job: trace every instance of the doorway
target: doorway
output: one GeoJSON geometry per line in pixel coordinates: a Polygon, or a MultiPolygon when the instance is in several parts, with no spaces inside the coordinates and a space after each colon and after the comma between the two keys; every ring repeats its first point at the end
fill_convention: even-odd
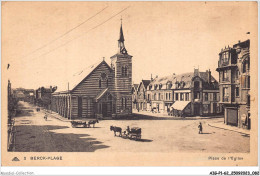
{"type": "Polygon", "coordinates": [[[194,116],[199,116],[200,114],[200,105],[198,104],[194,104],[194,116]]]}
{"type": "Polygon", "coordinates": [[[102,105],[102,113],[103,117],[107,117],[107,103],[103,102],[102,105]]]}
{"type": "Polygon", "coordinates": [[[78,97],[78,118],[82,118],[82,97],[78,97]]]}

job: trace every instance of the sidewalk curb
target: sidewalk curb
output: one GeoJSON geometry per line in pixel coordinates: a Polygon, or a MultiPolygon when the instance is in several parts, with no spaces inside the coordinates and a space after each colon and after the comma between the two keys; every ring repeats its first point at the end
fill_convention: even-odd
{"type": "Polygon", "coordinates": [[[247,133],[234,130],[229,129],[216,126],[208,124],[208,126],[210,126],[216,128],[222,129],[230,131],[239,133],[249,135],[250,137],[250,133],[247,133]]]}
{"type": "Polygon", "coordinates": [[[51,117],[64,122],[70,122],[70,120],[67,120],[57,117],[54,115],[45,110],[44,110],[47,114],[48,112],[49,117],[50,115],[51,117]]]}

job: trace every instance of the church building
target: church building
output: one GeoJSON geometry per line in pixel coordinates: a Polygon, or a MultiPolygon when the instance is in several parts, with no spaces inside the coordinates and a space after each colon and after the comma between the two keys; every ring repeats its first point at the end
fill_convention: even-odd
{"type": "Polygon", "coordinates": [[[73,86],[71,90],[58,90],[52,94],[51,105],[52,110],[69,119],[92,118],[108,117],[119,118],[123,116],[130,116],[132,113],[132,96],[131,92],[132,78],[132,56],[128,54],[124,44],[124,36],[121,22],[119,39],[118,40],[118,52],[110,58],[111,60],[111,64],[109,64],[104,60],[74,75],[72,81],[69,81],[69,86],[73,86]]]}

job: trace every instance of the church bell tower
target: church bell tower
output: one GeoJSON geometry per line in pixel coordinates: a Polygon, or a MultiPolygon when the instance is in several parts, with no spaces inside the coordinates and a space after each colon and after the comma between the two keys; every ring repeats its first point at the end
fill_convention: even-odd
{"type": "Polygon", "coordinates": [[[125,47],[124,40],[125,42],[123,31],[122,23],[122,19],[121,18],[121,23],[118,42],[118,51],[114,56],[110,57],[111,59],[111,67],[113,71],[114,77],[114,89],[113,91],[116,96],[116,114],[119,116],[126,116],[132,114],[132,97],[131,93],[132,77],[132,56],[128,54],[128,53],[125,47]]]}

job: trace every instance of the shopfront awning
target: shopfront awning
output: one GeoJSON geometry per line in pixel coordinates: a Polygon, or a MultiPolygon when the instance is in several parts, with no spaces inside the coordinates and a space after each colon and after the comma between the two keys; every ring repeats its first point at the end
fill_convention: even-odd
{"type": "Polygon", "coordinates": [[[182,110],[191,102],[189,101],[177,101],[170,107],[177,110],[182,110]]]}

